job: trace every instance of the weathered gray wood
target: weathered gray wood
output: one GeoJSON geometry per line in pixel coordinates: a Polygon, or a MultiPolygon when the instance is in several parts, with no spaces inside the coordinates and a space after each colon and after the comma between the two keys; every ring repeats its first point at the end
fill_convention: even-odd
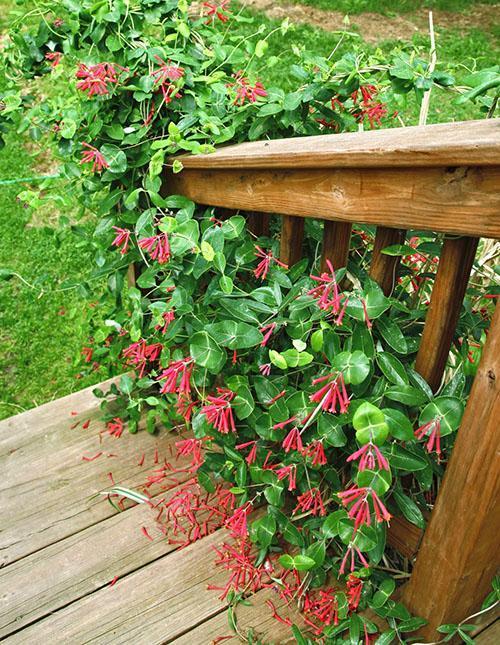
{"type": "Polygon", "coordinates": [[[15,634],[8,639],[10,644],[50,643],[51,645],[73,643],[117,644],[141,643],[153,645],[171,641],[193,627],[219,613],[224,607],[217,597],[217,592],[206,592],[207,583],[221,585],[225,583],[227,571],[214,570],[212,565],[214,557],[213,547],[228,536],[217,532],[183,549],[165,556],[122,578],[112,587],[107,586],[15,634]]]}
{"type": "Polygon", "coordinates": [[[452,166],[465,164],[484,165],[500,164],[500,123],[496,119],[483,120],[388,129],[362,132],[259,141],[222,147],[213,153],[198,155],[180,155],[184,168],[266,168],[383,167],[452,166]]]}

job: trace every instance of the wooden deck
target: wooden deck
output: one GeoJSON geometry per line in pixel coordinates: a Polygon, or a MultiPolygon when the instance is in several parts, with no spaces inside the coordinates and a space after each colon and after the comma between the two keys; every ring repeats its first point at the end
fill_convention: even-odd
{"type": "MultiPolygon", "coordinates": [[[[156,451],[165,456],[176,439],[165,433],[155,437],[140,431],[135,437],[126,432],[118,439],[107,434],[99,435],[104,428],[100,419],[99,402],[88,389],[0,422],[0,507],[2,517],[0,535],[0,640],[9,643],[132,643],[136,644],[175,643],[187,645],[208,644],[221,636],[230,636],[224,643],[242,642],[229,628],[227,610],[215,591],[206,591],[207,584],[220,585],[226,574],[213,568],[213,546],[223,541],[222,532],[218,531],[184,549],[169,544],[155,528],[153,511],[146,505],[135,505],[119,513],[98,493],[111,487],[110,472],[115,482],[134,488],[154,466],[156,451]],[[141,530],[146,526],[153,539],[149,540],[141,530]]],[[[252,626],[266,644],[294,642],[287,627],[273,619],[265,601],[271,597],[282,615],[291,615],[271,590],[262,590],[251,598],[251,606],[238,606],[238,624],[242,633],[252,626]]],[[[500,630],[490,627],[478,637],[478,642],[487,645],[500,642],[500,630]]]]}

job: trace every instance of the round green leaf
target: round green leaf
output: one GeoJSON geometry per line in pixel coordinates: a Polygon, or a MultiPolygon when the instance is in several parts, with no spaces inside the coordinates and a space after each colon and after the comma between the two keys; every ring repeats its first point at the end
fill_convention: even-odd
{"type": "Polygon", "coordinates": [[[263,340],[263,336],[260,331],[250,324],[242,322],[236,322],[232,320],[226,320],[205,326],[205,330],[215,339],[217,343],[230,349],[240,349],[252,347],[260,344],[263,340]]]}
{"type": "Polygon", "coordinates": [[[350,297],[346,310],[347,314],[353,318],[360,321],[365,321],[365,315],[362,300],[363,299],[365,303],[368,316],[370,320],[376,319],[389,307],[390,303],[381,290],[375,288],[368,291],[363,298],[355,297],[350,297]]]}
{"type": "Polygon", "coordinates": [[[380,496],[385,494],[389,490],[392,480],[391,472],[386,470],[377,471],[366,470],[357,472],[356,481],[358,486],[371,488],[380,496]]]}
{"type": "Polygon", "coordinates": [[[419,424],[423,425],[437,418],[440,418],[440,432],[441,436],[446,436],[459,428],[464,410],[463,404],[458,398],[452,397],[446,397],[438,397],[428,404],[422,411],[419,418],[419,424]]]}
{"type": "Polygon", "coordinates": [[[384,413],[374,405],[368,402],[363,402],[357,409],[354,415],[352,423],[356,431],[356,438],[360,444],[365,444],[371,441],[378,446],[384,444],[389,432],[389,428],[384,413]]]}
{"type": "Polygon", "coordinates": [[[356,350],[352,353],[347,351],[337,354],[332,361],[332,367],[337,370],[342,372],[346,383],[356,385],[362,383],[368,375],[370,371],[370,362],[368,357],[360,350],[356,350]]]}
{"type": "Polygon", "coordinates": [[[286,569],[294,569],[298,571],[308,571],[316,566],[315,560],[310,557],[303,555],[297,555],[293,557],[287,554],[280,556],[279,560],[280,564],[286,569]]]}
{"type": "Polygon", "coordinates": [[[411,441],[414,437],[412,424],[407,416],[402,412],[398,410],[390,408],[383,408],[382,411],[384,414],[387,425],[388,425],[391,436],[402,441],[411,441]]]}
{"type": "Polygon", "coordinates": [[[201,331],[196,333],[192,336],[189,348],[191,357],[193,358],[196,364],[202,367],[206,367],[210,371],[214,373],[218,373],[224,364],[226,359],[226,354],[212,337],[205,331],[201,331]]]}
{"type": "Polygon", "coordinates": [[[284,370],[288,367],[286,359],[278,352],[274,350],[269,350],[269,358],[272,364],[279,368],[284,370]]]}

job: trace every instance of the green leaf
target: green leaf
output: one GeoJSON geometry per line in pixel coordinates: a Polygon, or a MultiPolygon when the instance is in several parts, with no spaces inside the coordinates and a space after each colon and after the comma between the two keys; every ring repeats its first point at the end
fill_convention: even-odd
{"type": "Polygon", "coordinates": [[[236,322],[232,320],[224,320],[217,323],[206,325],[205,330],[208,333],[215,339],[217,343],[230,349],[242,349],[257,346],[263,341],[263,335],[255,327],[247,323],[241,322],[236,322]]]}
{"type": "Polygon", "coordinates": [[[269,45],[267,40],[260,40],[256,43],[255,50],[255,56],[258,58],[262,58],[267,50],[269,45]]]}
{"type": "Polygon", "coordinates": [[[423,456],[416,454],[408,449],[403,447],[396,443],[392,443],[388,456],[391,466],[397,469],[412,472],[422,470],[426,468],[428,462],[423,456]]]}
{"type": "Polygon", "coordinates": [[[363,471],[359,471],[356,476],[356,481],[359,487],[369,487],[374,489],[378,496],[384,495],[389,489],[392,481],[392,477],[390,471],[385,470],[377,471],[365,470],[363,471]]]}
{"type": "Polygon", "coordinates": [[[313,559],[316,567],[320,567],[324,563],[326,554],[326,547],[324,541],[317,541],[309,546],[306,550],[305,553],[306,556],[313,559]]]}
{"type": "Polygon", "coordinates": [[[422,529],[425,529],[425,520],[420,509],[412,499],[396,488],[393,493],[393,497],[398,507],[401,511],[404,517],[411,523],[422,529]]]}
{"type": "Polygon", "coordinates": [[[407,342],[398,324],[388,317],[378,319],[376,324],[383,338],[389,346],[397,352],[402,354],[406,354],[408,350],[407,342]]]}
{"type": "Polygon", "coordinates": [[[374,288],[366,293],[364,297],[350,297],[346,310],[347,314],[353,318],[360,321],[365,321],[365,316],[362,299],[364,299],[368,316],[370,320],[378,318],[389,307],[390,302],[379,288],[374,288]]]}
{"type": "Polygon", "coordinates": [[[414,438],[413,427],[408,416],[399,410],[388,408],[383,408],[382,411],[384,413],[385,419],[388,425],[390,434],[395,438],[404,441],[412,441],[414,438]]]}
{"type": "Polygon", "coordinates": [[[219,373],[226,360],[226,354],[212,337],[205,331],[196,332],[191,338],[190,347],[190,354],[196,364],[207,369],[213,373],[219,373]]]}
{"type": "Polygon", "coordinates": [[[460,399],[453,397],[447,397],[444,396],[436,398],[427,405],[422,411],[419,418],[419,424],[421,426],[437,418],[440,418],[440,432],[441,436],[445,436],[457,430],[460,425],[464,410],[464,406],[460,399]]]}
{"type": "Polygon", "coordinates": [[[387,601],[395,590],[396,584],[394,579],[389,578],[382,581],[379,588],[375,593],[370,603],[370,607],[374,609],[378,609],[382,607],[387,601]]]}
{"type": "Polygon", "coordinates": [[[384,632],[379,636],[375,642],[375,645],[391,645],[391,643],[395,640],[396,636],[396,632],[393,628],[389,630],[384,632]]]}
{"type": "Polygon", "coordinates": [[[293,368],[296,367],[301,367],[310,364],[314,359],[313,355],[307,352],[300,352],[295,349],[289,349],[281,353],[281,356],[286,359],[287,367],[293,368]]]}
{"type": "Polygon", "coordinates": [[[279,561],[282,566],[286,569],[294,569],[298,571],[307,571],[315,567],[315,563],[314,559],[304,555],[297,555],[293,557],[287,554],[280,556],[279,561]]]}
{"type": "Polygon", "coordinates": [[[209,262],[213,260],[215,256],[215,252],[212,246],[209,242],[205,241],[201,241],[201,252],[203,256],[203,258],[209,262]]]}
{"type": "Polygon", "coordinates": [[[277,525],[274,516],[268,515],[253,522],[253,528],[257,537],[260,546],[267,549],[270,545],[276,532],[277,525]]]}
{"type": "Polygon", "coordinates": [[[336,355],[332,362],[332,367],[337,370],[342,372],[344,379],[346,383],[356,385],[362,383],[368,375],[370,371],[370,360],[361,350],[356,350],[353,352],[342,352],[336,355]]]}
{"type": "Polygon", "coordinates": [[[326,538],[332,538],[337,536],[340,532],[340,521],[347,519],[347,513],[343,508],[332,513],[330,513],[324,521],[321,528],[322,533],[324,534],[326,538]]]}
{"type": "Polygon", "coordinates": [[[389,382],[395,385],[399,385],[403,386],[408,385],[408,377],[404,367],[400,360],[388,352],[379,352],[377,354],[376,361],[382,372],[389,382]]]}
{"type": "Polygon", "coordinates": [[[233,280],[228,276],[221,276],[219,280],[219,285],[222,291],[227,294],[231,294],[233,291],[234,287],[233,280]]]}
{"type": "Polygon", "coordinates": [[[283,355],[278,352],[274,350],[269,350],[269,358],[272,364],[279,368],[284,370],[288,368],[287,362],[283,355]]]}
{"type": "Polygon", "coordinates": [[[347,443],[347,438],[342,428],[342,425],[337,418],[329,414],[321,414],[318,419],[318,434],[329,446],[338,447],[344,447],[347,443]]]}
{"type": "Polygon", "coordinates": [[[353,417],[353,426],[356,431],[356,438],[359,443],[364,444],[371,442],[379,446],[384,443],[389,433],[389,428],[384,413],[374,405],[368,402],[363,402],[357,409],[353,417]]]}
{"type": "Polygon", "coordinates": [[[130,395],[132,391],[134,386],[134,381],[129,375],[125,374],[120,378],[119,384],[119,388],[122,393],[128,395],[130,395]]]}
{"type": "Polygon", "coordinates": [[[110,144],[106,144],[101,147],[100,151],[109,165],[108,171],[114,174],[123,174],[127,169],[127,158],[124,152],[114,145],[110,144]]]}
{"type": "Polygon", "coordinates": [[[391,400],[397,401],[411,407],[416,407],[424,404],[428,399],[422,391],[409,385],[399,385],[401,386],[390,388],[385,393],[386,397],[391,400]]]}

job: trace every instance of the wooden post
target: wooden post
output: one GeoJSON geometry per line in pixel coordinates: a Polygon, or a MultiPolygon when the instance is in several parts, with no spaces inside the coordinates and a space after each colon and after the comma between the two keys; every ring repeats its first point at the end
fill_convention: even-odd
{"type": "Polygon", "coordinates": [[[387,247],[396,244],[403,244],[406,234],[405,230],[378,226],[373,249],[370,271],[370,275],[381,287],[385,295],[390,295],[395,287],[396,281],[396,274],[399,261],[399,256],[391,256],[382,254],[381,251],[387,247]]]}
{"type": "Polygon", "coordinates": [[[302,245],[304,229],[304,219],[300,217],[290,216],[282,216],[280,252],[280,260],[290,267],[301,259],[302,255],[302,245]]]}
{"type": "Polygon", "coordinates": [[[455,331],[478,243],[478,238],[464,237],[457,238],[446,238],[441,252],[438,270],[435,280],[420,346],[416,360],[415,368],[427,381],[431,387],[435,391],[439,388],[455,331]]]}
{"type": "Polygon", "coordinates": [[[500,306],[497,305],[479,367],[461,425],[429,525],[424,535],[411,579],[404,592],[404,601],[412,612],[427,619],[430,623],[421,631],[424,638],[432,640],[438,637],[434,630],[441,624],[457,623],[478,609],[490,589],[490,583],[500,564],[498,541],[500,533],[500,458],[498,452],[498,428],[500,417],[500,306]]]}
{"type": "Polygon", "coordinates": [[[323,244],[321,260],[321,270],[322,272],[327,270],[326,260],[330,260],[335,270],[346,266],[349,252],[352,229],[352,224],[345,222],[330,221],[326,220],[324,224],[323,237],[323,244]]]}
{"type": "Polygon", "coordinates": [[[252,212],[247,212],[247,221],[248,227],[251,232],[258,237],[263,236],[269,236],[270,222],[270,216],[268,213],[252,212]]]}

